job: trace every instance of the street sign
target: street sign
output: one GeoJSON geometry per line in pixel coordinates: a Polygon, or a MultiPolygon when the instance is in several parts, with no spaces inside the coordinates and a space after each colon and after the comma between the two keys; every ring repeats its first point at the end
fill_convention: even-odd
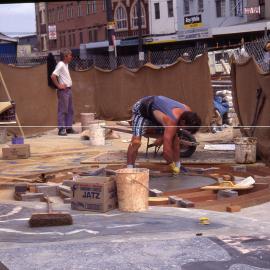
{"type": "Polygon", "coordinates": [[[49,40],[56,40],[57,38],[56,25],[49,25],[48,28],[49,40]]]}
{"type": "Polygon", "coordinates": [[[257,7],[248,7],[244,8],[244,11],[245,15],[258,14],[260,14],[260,6],[255,6],[257,7]]]}
{"type": "Polygon", "coordinates": [[[203,23],[202,25],[202,18],[201,14],[197,14],[199,15],[185,16],[184,19],[184,28],[188,29],[193,28],[195,28],[202,27],[203,23]]]}
{"type": "Polygon", "coordinates": [[[203,28],[187,29],[189,30],[179,31],[178,34],[178,40],[189,40],[200,39],[209,38],[213,36],[207,27],[201,27],[203,28]]]}

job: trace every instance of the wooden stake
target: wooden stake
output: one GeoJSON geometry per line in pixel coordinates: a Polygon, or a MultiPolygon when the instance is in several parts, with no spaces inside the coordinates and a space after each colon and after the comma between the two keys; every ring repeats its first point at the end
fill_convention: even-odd
{"type": "MultiPolygon", "coordinates": [[[[12,100],[7,87],[6,85],[3,77],[1,71],[0,72],[0,78],[2,82],[4,89],[9,100],[9,101],[13,101],[12,100]]],[[[21,133],[22,136],[25,137],[23,130],[18,117],[17,113],[15,111],[16,122],[18,123],[19,129],[21,133]]]]}

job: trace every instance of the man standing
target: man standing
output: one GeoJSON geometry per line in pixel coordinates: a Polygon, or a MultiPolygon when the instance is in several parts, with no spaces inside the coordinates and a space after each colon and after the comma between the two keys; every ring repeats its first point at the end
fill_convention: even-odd
{"type": "Polygon", "coordinates": [[[180,127],[186,129],[192,133],[196,133],[201,125],[201,120],[199,116],[191,110],[188,106],[179,102],[163,96],[147,96],[136,102],[132,110],[132,131],[133,135],[128,149],[127,158],[127,167],[130,168],[134,167],[138,151],[141,144],[141,136],[147,134],[147,127],[155,127],[156,130],[162,127],[164,128],[163,139],[163,157],[168,162],[171,172],[175,174],[179,174],[181,165],[179,157],[180,149],[179,139],[177,135],[177,132],[180,127]]]}
{"type": "Polygon", "coordinates": [[[60,55],[61,61],[57,65],[51,76],[53,82],[57,88],[58,104],[58,129],[59,127],[58,136],[65,136],[69,133],[74,133],[74,130],[72,129],[73,119],[73,110],[72,93],[71,89],[72,85],[72,82],[69,71],[68,66],[72,59],[72,52],[68,49],[63,49],[60,55]]]}

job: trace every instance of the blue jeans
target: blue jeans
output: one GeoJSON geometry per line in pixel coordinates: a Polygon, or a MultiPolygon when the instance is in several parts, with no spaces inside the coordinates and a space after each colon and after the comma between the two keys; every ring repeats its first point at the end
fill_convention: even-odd
{"type": "Polygon", "coordinates": [[[73,116],[74,112],[73,111],[72,92],[70,87],[68,87],[64,90],[57,90],[58,102],[58,128],[71,128],[73,123],[73,116]]]}

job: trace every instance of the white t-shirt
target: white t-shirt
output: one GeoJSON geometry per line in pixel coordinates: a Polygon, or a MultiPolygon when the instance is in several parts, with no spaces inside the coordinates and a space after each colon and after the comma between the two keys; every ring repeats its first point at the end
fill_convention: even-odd
{"type": "Polygon", "coordinates": [[[59,61],[53,73],[54,74],[57,76],[60,84],[66,84],[67,87],[71,87],[72,86],[72,82],[69,71],[68,66],[68,64],[66,64],[62,61],[59,61]]]}

